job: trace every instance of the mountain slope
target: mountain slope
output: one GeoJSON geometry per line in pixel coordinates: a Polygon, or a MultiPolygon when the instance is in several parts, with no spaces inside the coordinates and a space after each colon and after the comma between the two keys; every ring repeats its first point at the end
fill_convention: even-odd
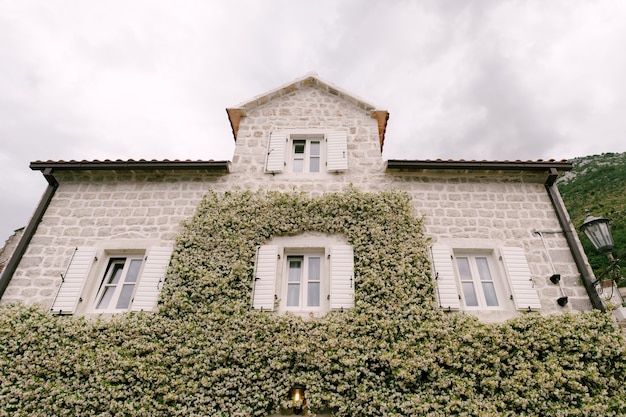
{"type": "MultiPolygon", "coordinates": [[[[562,177],[557,184],[574,226],[578,229],[586,217],[586,212],[594,216],[609,218],[615,243],[613,255],[621,260],[620,265],[625,268],[626,262],[626,153],[605,153],[600,155],[587,156],[573,159],[573,170],[562,177]]],[[[579,236],[592,267],[596,271],[603,269],[609,264],[605,256],[597,253],[585,235],[579,232],[579,236]]]]}

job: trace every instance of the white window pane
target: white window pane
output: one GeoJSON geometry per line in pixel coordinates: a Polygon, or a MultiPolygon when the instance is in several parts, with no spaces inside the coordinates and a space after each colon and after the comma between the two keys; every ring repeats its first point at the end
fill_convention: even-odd
{"type": "Polygon", "coordinates": [[[287,306],[291,307],[292,306],[299,306],[300,290],[300,285],[298,284],[289,284],[288,286],[287,301],[287,306]]]}
{"type": "Polygon", "coordinates": [[[463,293],[465,298],[465,302],[466,306],[478,306],[478,301],[474,285],[472,282],[463,282],[462,285],[463,293]]]}
{"type": "Polygon", "coordinates": [[[142,260],[138,259],[133,259],[130,264],[129,267],[126,277],[125,282],[136,282],[142,262],[142,260]]]}
{"type": "Polygon", "coordinates": [[[310,172],[320,172],[320,158],[318,157],[311,157],[310,160],[310,172]]]}
{"type": "Polygon", "coordinates": [[[312,141],[311,143],[310,141],[310,155],[313,156],[320,156],[320,142],[316,141],[312,141]]]}
{"type": "Polygon", "coordinates": [[[293,164],[293,172],[303,172],[304,166],[304,160],[302,159],[294,159],[293,164]]]}
{"type": "Polygon", "coordinates": [[[482,282],[482,286],[487,306],[499,306],[498,302],[495,289],[494,284],[493,282],[482,282]]]}
{"type": "Polygon", "coordinates": [[[320,258],[318,257],[310,257],[308,267],[309,267],[308,274],[308,280],[311,281],[319,281],[320,279],[320,258]]]}
{"type": "Polygon", "coordinates": [[[292,143],[294,143],[294,153],[297,154],[304,154],[305,150],[305,141],[301,140],[296,140],[292,143]]]}
{"type": "Polygon", "coordinates": [[[481,257],[477,257],[476,259],[476,263],[481,281],[492,281],[491,273],[490,272],[488,263],[487,258],[481,257]]]}
{"type": "Polygon", "coordinates": [[[134,288],[134,285],[130,284],[131,285],[123,285],[122,288],[118,301],[116,305],[116,309],[126,309],[129,307],[134,288]]]}
{"type": "Polygon", "coordinates": [[[103,293],[101,298],[96,307],[96,309],[104,309],[108,308],[108,306],[112,298],[115,288],[115,286],[106,286],[103,293]]]}
{"type": "Polygon", "coordinates": [[[302,260],[300,259],[290,259],[288,260],[289,266],[288,281],[291,282],[300,282],[301,276],[302,260]]]}
{"type": "Polygon", "coordinates": [[[320,306],[320,282],[309,282],[307,289],[307,306],[320,306]]]}
{"type": "Polygon", "coordinates": [[[472,278],[470,270],[469,262],[468,258],[464,257],[457,257],[457,264],[461,280],[471,280],[472,278]]]}
{"type": "Polygon", "coordinates": [[[123,269],[124,265],[124,260],[118,261],[120,260],[112,260],[110,265],[109,268],[109,273],[110,271],[109,277],[107,281],[107,284],[117,284],[122,274],[123,269]]]}

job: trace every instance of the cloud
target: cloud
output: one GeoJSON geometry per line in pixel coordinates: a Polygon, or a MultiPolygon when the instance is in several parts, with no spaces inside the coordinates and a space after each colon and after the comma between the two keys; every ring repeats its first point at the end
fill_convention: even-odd
{"type": "Polygon", "coordinates": [[[11,197],[0,209],[0,239],[11,229],[25,224],[46,184],[40,176],[26,168],[31,160],[128,158],[231,159],[234,144],[225,109],[315,70],[325,79],[390,112],[384,158],[505,159],[568,158],[596,153],[625,151],[626,57],[622,50],[626,39],[626,3],[612,0],[498,1],[396,1],[322,0],[314,2],[245,0],[227,2],[183,0],[174,5],[167,1],[112,0],[105,2],[23,0],[0,3],[0,162],[4,183],[0,192],[11,197]]]}

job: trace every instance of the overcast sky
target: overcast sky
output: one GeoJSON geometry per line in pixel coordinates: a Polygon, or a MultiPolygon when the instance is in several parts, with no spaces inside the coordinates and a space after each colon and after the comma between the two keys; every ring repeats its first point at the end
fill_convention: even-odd
{"type": "Polygon", "coordinates": [[[0,244],[17,228],[25,226],[47,184],[42,175],[27,168],[34,160],[153,159],[232,159],[234,144],[225,109],[312,72],[390,113],[383,158],[388,159],[476,159],[505,160],[568,159],[602,152],[626,152],[626,0],[476,1],[448,0],[415,1],[403,0],[251,0],[247,1],[157,0],[0,0],[0,244]]]}

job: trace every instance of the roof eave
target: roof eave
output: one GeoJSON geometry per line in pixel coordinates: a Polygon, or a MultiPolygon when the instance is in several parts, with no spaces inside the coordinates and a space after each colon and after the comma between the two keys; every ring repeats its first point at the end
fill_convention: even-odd
{"type": "Polygon", "coordinates": [[[106,170],[112,171],[117,170],[196,170],[226,173],[230,172],[230,161],[170,161],[166,160],[162,161],[138,161],[130,160],[126,161],[118,160],[114,161],[106,160],[104,161],[36,161],[30,163],[30,169],[35,170],[44,171],[48,169],[59,171],[106,170]]]}
{"type": "Polygon", "coordinates": [[[547,172],[551,169],[556,169],[560,171],[568,171],[572,169],[572,164],[566,160],[558,161],[551,160],[549,161],[466,161],[460,160],[456,161],[452,160],[387,160],[387,170],[400,171],[407,171],[442,170],[466,170],[501,171],[524,171],[547,172]]]}

